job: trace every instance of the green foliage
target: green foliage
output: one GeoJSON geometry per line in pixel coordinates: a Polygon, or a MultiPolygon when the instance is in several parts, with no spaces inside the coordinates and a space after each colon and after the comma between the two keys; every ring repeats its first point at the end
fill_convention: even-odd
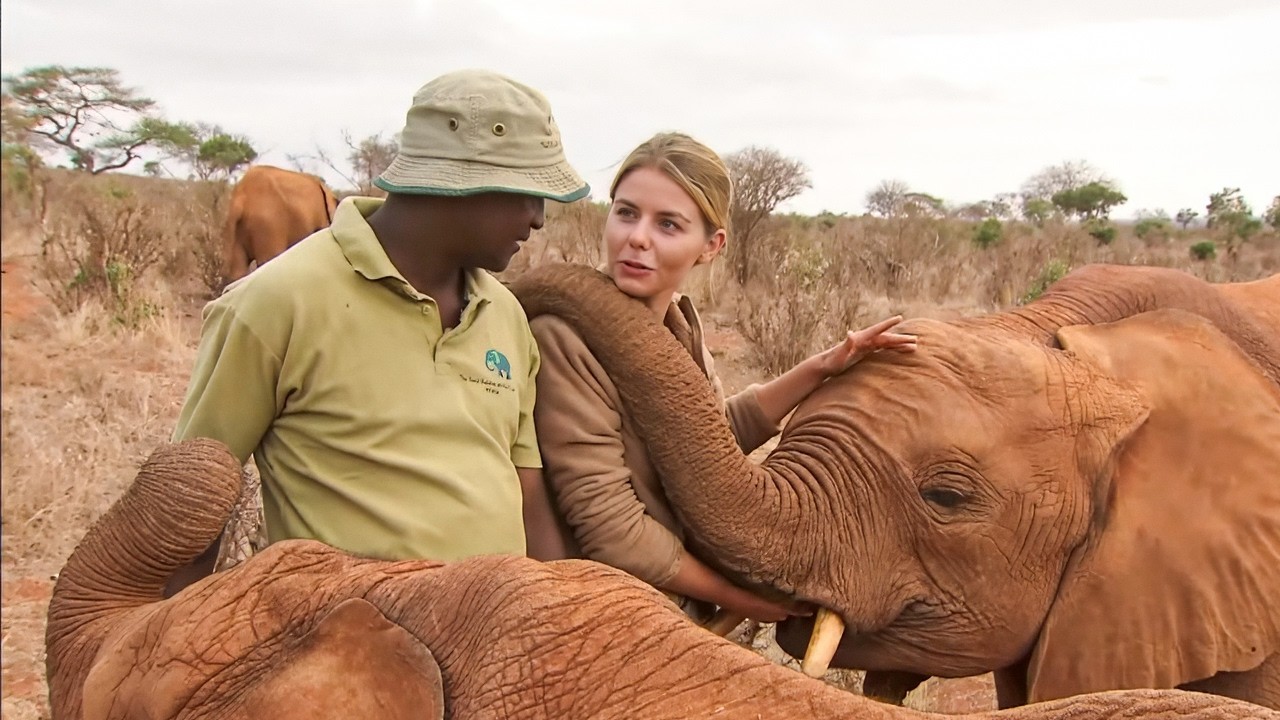
{"type": "Polygon", "coordinates": [[[1110,184],[1102,172],[1083,160],[1075,160],[1044,168],[1025,182],[1021,189],[1021,195],[1025,198],[1049,198],[1061,191],[1076,189],[1092,183],[1110,184]]]}
{"type": "Polygon", "coordinates": [[[1024,200],[1022,206],[1022,214],[1025,219],[1038,227],[1043,227],[1049,218],[1053,217],[1056,211],[1055,206],[1048,200],[1038,197],[1031,197],[1024,200]]]}
{"type": "Polygon", "coordinates": [[[1206,240],[1195,243],[1190,248],[1190,253],[1193,258],[1202,261],[1206,261],[1213,260],[1216,256],[1216,246],[1214,242],[1206,240]]]}
{"type": "Polygon", "coordinates": [[[59,149],[68,153],[73,167],[95,174],[125,167],[140,158],[139,149],[157,141],[167,129],[164,123],[151,117],[155,103],[122,83],[116,70],[100,67],[69,67],[52,65],[27,69],[19,75],[4,76],[5,94],[12,98],[16,116],[21,119],[26,135],[34,142],[50,149],[59,149]],[[130,119],[134,121],[129,130],[121,131],[116,129],[127,124],[130,119]]]}
{"type": "Polygon", "coordinates": [[[1002,223],[996,217],[989,217],[975,227],[972,239],[973,243],[980,248],[985,249],[994,246],[1000,242],[1002,238],[1003,228],[1002,223]]]}
{"type": "Polygon", "coordinates": [[[1156,239],[1162,237],[1167,237],[1171,226],[1167,214],[1162,211],[1156,211],[1152,213],[1140,213],[1139,218],[1134,225],[1134,233],[1141,240],[1156,239]]]}
{"type": "Polygon", "coordinates": [[[253,162],[257,157],[257,152],[245,137],[218,132],[199,144],[194,165],[203,180],[214,174],[220,173],[230,176],[243,167],[253,162]],[[207,169],[208,173],[199,172],[202,169],[207,169]]]}
{"type": "Polygon", "coordinates": [[[1199,216],[1198,212],[1190,208],[1184,208],[1179,210],[1175,218],[1177,223],[1185,230],[1194,219],[1199,216]]]}
{"type": "Polygon", "coordinates": [[[1108,245],[1112,243],[1116,236],[1116,231],[1115,227],[1105,220],[1096,219],[1087,221],[1084,227],[1087,233],[1091,236],[1101,245],[1108,245]]]}
{"type": "Polygon", "coordinates": [[[1074,216],[1089,220],[1107,219],[1110,209],[1127,201],[1127,196],[1103,182],[1091,182],[1080,187],[1059,191],[1051,197],[1051,203],[1069,216],[1074,216]]]}
{"type": "Polygon", "coordinates": [[[1241,195],[1239,188],[1224,188],[1221,192],[1212,194],[1207,206],[1206,223],[1208,228],[1217,230],[1226,244],[1228,256],[1234,259],[1237,255],[1240,245],[1246,242],[1262,228],[1262,220],[1253,216],[1251,208],[1241,195]]]}
{"type": "Polygon", "coordinates": [[[1069,264],[1057,259],[1051,259],[1042,269],[1032,284],[1020,300],[1020,304],[1027,304],[1038,298],[1053,284],[1065,276],[1070,270],[1069,264]]]}

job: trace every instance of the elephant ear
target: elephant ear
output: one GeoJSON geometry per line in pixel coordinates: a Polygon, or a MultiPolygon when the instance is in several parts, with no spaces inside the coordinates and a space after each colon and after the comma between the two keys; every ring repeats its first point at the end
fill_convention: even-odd
{"type": "Polygon", "coordinates": [[[372,603],[356,598],[341,602],[277,661],[269,675],[250,692],[243,707],[245,718],[375,717],[396,720],[415,718],[444,720],[443,683],[440,668],[429,649],[405,629],[389,621],[372,603]]]}
{"type": "Polygon", "coordinates": [[[1086,434],[1079,453],[1111,452],[1097,481],[1093,522],[1086,540],[1071,558],[1028,665],[1028,695],[1031,702],[1111,689],[1172,687],[1222,672],[1252,669],[1280,648],[1280,614],[1275,611],[1280,581],[1280,392],[1233,342],[1203,318],[1179,311],[1162,310],[1103,325],[1063,327],[1058,340],[1097,376],[1084,393],[1082,406],[1107,407],[1113,393],[1136,393],[1147,410],[1107,438],[1086,434]]]}

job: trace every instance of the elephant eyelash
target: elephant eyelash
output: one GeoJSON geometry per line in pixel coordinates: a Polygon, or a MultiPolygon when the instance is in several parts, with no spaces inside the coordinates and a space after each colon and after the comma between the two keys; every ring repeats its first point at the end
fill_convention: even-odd
{"type": "Polygon", "coordinates": [[[956,510],[967,504],[970,499],[969,495],[962,491],[955,488],[942,486],[923,488],[920,492],[921,497],[931,504],[947,510],[956,510]]]}

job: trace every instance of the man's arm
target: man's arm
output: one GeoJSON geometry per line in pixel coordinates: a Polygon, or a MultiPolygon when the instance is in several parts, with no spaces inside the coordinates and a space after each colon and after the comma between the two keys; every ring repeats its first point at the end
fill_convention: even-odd
{"type": "Polygon", "coordinates": [[[517,468],[523,495],[523,517],[526,541],[526,552],[529,557],[543,561],[568,558],[567,526],[555,510],[541,468],[517,468]]]}
{"type": "MultiPolygon", "coordinates": [[[[228,304],[215,301],[206,310],[196,362],[173,438],[174,442],[199,437],[213,438],[226,445],[242,464],[246,462],[279,412],[278,386],[281,364],[277,353],[237,317],[235,309],[228,304]]],[[[210,546],[189,564],[176,571],[166,586],[166,598],[214,572],[222,536],[221,532],[210,546]]]]}

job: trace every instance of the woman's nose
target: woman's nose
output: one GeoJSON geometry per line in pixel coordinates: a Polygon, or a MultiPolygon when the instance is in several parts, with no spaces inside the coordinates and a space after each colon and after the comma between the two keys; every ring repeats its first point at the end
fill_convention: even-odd
{"type": "Polygon", "coordinates": [[[650,244],[650,236],[649,229],[645,223],[639,222],[632,226],[628,239],[628,243],[634,247],[642,249],[647,249],[650,244]]]}

